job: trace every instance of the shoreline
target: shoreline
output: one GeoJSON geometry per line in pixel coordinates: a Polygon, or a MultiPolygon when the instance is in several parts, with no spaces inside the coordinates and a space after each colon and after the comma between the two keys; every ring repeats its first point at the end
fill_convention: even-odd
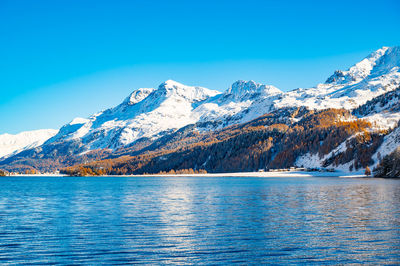
{"type": "Polygon", "coordinates": [[[183,177],[187,176],[202,177],[329,177],[350,178],[354,178],[363,177],[361,178],[367,177],[363,174],[359,173],[334,172],[314,172],[292,171],[284,171],[280,172],[246,172],[224,173],[218,173],[196,174],[164,174],[162,175],[158,174],[136,175],[121,175],[127,177],[155,177],[159,176],[172,177],[183,177]]]}
{"type": "MultiPolygon", "coordinates": [[[[316,172],[294,171],[282,171],[280,172],[246,172],[224,173],[217,173],[195,174],[157,174],[135,175],[108,175],[92,176],[95,177],[327,177],[350,178],[366,178],[368,177],[359,172],[352,173],[344,172],[316,172]]],[[[19,174],[17,175],[10,175],[4,177],[75,177],[63,174],[19,174]]],[[[370,178],[373,176],[369,176],[370,178]]]]}

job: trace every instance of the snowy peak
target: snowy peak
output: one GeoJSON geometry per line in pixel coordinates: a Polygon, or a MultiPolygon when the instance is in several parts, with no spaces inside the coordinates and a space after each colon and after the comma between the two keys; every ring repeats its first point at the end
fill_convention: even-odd
{"type": "MultiPolygon", "coordinates": [[[[218,122],[217,127],[219,128],[234,124],[246,122],[270,111],[273,105],[273,101],[283,94],[280,90],[273,86],[260,84],[253,81],[247,81],[239,80],[234,83],[221,95],[214,97],[198,106],[194,111],[199,122],[218,122]]],[[[207,129],[212,131],[212,126],[207,129]]]]}
{"type": "Polygon", "coordinates": [[[93,115],[88,119],[77,118],[61,128],[59,133],[45,144],[67,141],[73,143],[79,143],[84,148],[72,151],[79,153],[97,149],[115,149],[132,143],[141,138],[156,138],[159,134],[172,131],[197,121],[193,116],[193,110],[195,106],[208,99],[220,93],[220,92],[200,87],[187,86],[171,80],[168,80],[159,85],[157,89],[147,88],[138,89],[134,91],[119,105],[93,115]]]}
{"type": "MultiPolygon", "coordinates": [[[[42,145],[40,149],[35,149],[40,156],[61,156],[66,158],[70,155],[79,156],[98,149],[117,150],[121,148],[130,148],[139,149],[159,138],[175,132],[192,123],[199,132],[222,129],[230,125],[248,122],[267,113],[276,112],[279,116],[279,121],[297,122],[297,118],[289,117],[286,110],[292,108],[319,110],[330,108],[353,110],[353,114],[360,118],[373,122],[376,128],[385,129],[396,126],[400,120],[400,92],[400,47],[382,47],[345,71],[337,70],[325,83],[309,88],[301,88],[284,93],[274,86],[261,84],[251,81],[237,80],[224,93],[195,86],[188,86],[172,80],[165,81],[156,88],[142,88],[135,90],[118,106],[97,113],[86,119],[77,118],[62,127],[56,136],[56,131],[47,134],[13,136],[9,135],[0,135],[0,157],[5,158],[24,150],[42,145]],[[49,149],[55,153],[48,153],[49,149]]],[[[389,147],[398,141],[399,132],[394,138],[396,142],[387,142],[389,147]]],[[[341,147],[345,147],[347,143],[343,142],[341,147]]],[[[320,158],[314,158],[320,162],[320,158]]]]}
{"type": "Polygon", "coordinates": [[[86,123],[90,121],[89,119],[78,117],[74,118],[68,125],[81,125],[86,123]]]}
{"type": "Polygon", "coordinates": [[[124,101],[124,103],[129,105],[133,105],[141,101],[151,94],[154,90],[153,88],[139,88],[131,93],[124,101]]]}
{"type": "Polygon", "coordinates": [[[400,85],[400,47],[384,47],[372,53],[364,59],[350,68],[346,71],[337,70],[324,84],[319,84],[315,87],[295,90],[285,93],[280,100],[273,102],[276,108],[291,106],[304,106],[313,109],[340,108],[353,109],[365,103],[373,98],[395,89],[400,85]]]}
{"type": "Polygon", "coordinates": [[[22,132],[18,134],[14,135],[8,134],[4,134],[0,135],[0,158],[4,158],[21,151],[39,146],[47,140],[52,137],[57,133],[57,130],[51,129],[41,129],[43,130],[38,130],[22,132]]]}
{"type": "Polygon", "coordinates": [[[227,91],[224,95],[229,95],[233,97],[235,99],[241,99],[253,96],[271,96],[282,93],[279,89],[273,86],[269,85],[265,85],[257,83],[252,80],[248,81],[239,80],[232,84],[232,85],[227,91]]]}
{"type": "Polygon", "coordinates": [[[379,49],[372,53],[361,61],[351,67],[346,71],[336,70],[333,75],[329,77],[326,81],[327,84],[345,84],[354,82],[358,82],[364,79],[370,75],[380,75],[389,72],[394,68],[398,69],[400,65],[400,47],[396,46],[397,47],[383,47],[379,49]]]}
{"type": "MultiPolygon", "coordinates": [[[[202,87],[192,86],[188,86],[172,80],[167,80],[159,85],[157,89],[149,88],[141,88],[133,91],[124,101],[122,105],[134,105],[144,100],[149,97],[148,101],[153,103],[157,102],[161,102],[168,99],[173,98],[180,98],[191,103],[205,100],[216,95],[221,92],[207,89],[202,87]]],[[[152,105],[149,102],[148,105],[152,105]]]]}
{"type": "Polygon", "coordinates": [[[400,46],[397,46],[393,47],[385,47],[387,48],[384,54],[377,61],[373,71],[375,75],[378,75],[383,74],[386,72],[394,71],[398,71],[400,67],[400,46]]]}
{"type": "Polygon", "coordinates": [[[353,77],[352,77],[345,71],[340,70],[336,70],[333,75],[328,78],[325,83],[330,84],[338,84],[345,83],[350,81],[354,81],[353,77]]]}
{"type": "Polygon", "coordinates": [[[187,86],[175,81],[171,80],[167,80],[159,86],[156,92],[158,96],[163,96],[167,98],[172,97],[176,98],[177,97],[182,98],[190,102],[194,102],[203,101],[220,93],[220,92],[212,90],[207,89],[202,87],[192,86],[187,86]]]}

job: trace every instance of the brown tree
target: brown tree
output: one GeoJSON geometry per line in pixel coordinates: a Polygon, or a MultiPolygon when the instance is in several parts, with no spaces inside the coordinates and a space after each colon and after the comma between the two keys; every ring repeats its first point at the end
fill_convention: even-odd
{"type": "Polygon", "coordinates": [[[366,176],[370,176],[371,175],[371,171],[369,167],[367,166],[365,169],[365,174],[366,176]]]}

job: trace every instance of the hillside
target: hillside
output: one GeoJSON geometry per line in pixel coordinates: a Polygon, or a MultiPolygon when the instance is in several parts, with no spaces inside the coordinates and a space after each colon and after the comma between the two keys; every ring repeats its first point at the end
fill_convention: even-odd
{"type": "Polygon", "coordinates": [[[139,155],[114,158],[68,168],[62,171],[69,174],[83,174],[87,171],[95,173],[110,174],[136,174],[166,172],[188,169],[218,172],[256,171],[262,169],[286,168],[294,165],[301,166],[296,162],[296,158],[307,153],[311,153],[320,158],[324,167],[328,168],[348,164],[351,170],[357,170],[373,163],[372,156],[382,142],[384,136],[379,132],[371,133],[367,131],[372,125],[368,122],[362,119],[349,120],[352,116],[349,111],[342,109],[331,109],[320,111],[314,111],[294,108],[296,109],[285,109],[286,115],[282,116],[282,110],[268,114],[244,124],[232,126],[225,129],[207,133],[189,134],[184,133],[178,138],[173,138],[153,150],[148,150],[139,155]],[[344,141],[348,141],[348,147],[341,151],[333,152],[344,141]],[[300,120],[295,122],[296,117],[300,120]],[[284,121],[283,117],[287,117],[284,121]]]}
{"type": "Polygon", "coordinates": [[[143,88],[135,90],[119,105],[85,118],[77,118],[62,127],[57,134],[40,145],[27,146],[0,162],[0,167],[8,170],[25,169],[52,170],[107,159],[120,161],[127,156],[134,161],[125,163],[134,165],[135,160],[146,160],[146,167],[142,161],[140,167],[121,167],[130,172],[153,172],[185,167],[210,171],[242,171],[293,166],[318,167],[329,167],[346,171],[353,171],[368,165],[376,165],[382,156],[392,152],[399,119],[400,47],[382,47],[345,71],[337,70],[323,83],[311,88],[300,88],[286,93],[273,86],[239,80],[234,83],[223,93],[196,86],[189,86],[170,80],[163,83],[156,88],[143,88]],[[158,158],[169,154],[168,165],[158,158]],[[184,162],[177,161],[171,169],[175,156],[184,162]],[[233,158],[242,161],[238,166],[233,158]],[[217,161],[222,165],[212,165],[217,161]],[[329,144],[324,144],[327,137],[329,144]]]}
{"type": "Polygon", "coordinates": [[[388,178],[399,178],[400,176],[400,148],[398,147],[392,152],[384,157],[374,170],[374,175],[375,177],[388,178]]]}
{"type": "Polygon", "coordinates": [[[21,151],[34,148],[39,146],[43,144],[47,140],[55,135],[59,131],[52,129],[42,129],[44,130],[39,130],[23,132],[14,135],[10,134],[4,134],[0,135],[0,159],[8,157],[18,153],[21,151]]]}

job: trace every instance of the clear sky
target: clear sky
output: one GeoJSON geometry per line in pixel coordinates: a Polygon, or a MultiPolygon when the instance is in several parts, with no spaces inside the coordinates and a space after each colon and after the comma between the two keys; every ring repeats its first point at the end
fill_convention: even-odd
{"type": "Polygon", "coordinates": [[[0,134],[44,128],[58,128],[78,116],[83,117],[120,103],[133,89],[141,87],[156,87],[165,80],[172,79],[188,85],[197,85],[222,91],[228,88],[235,80],[242,79],[273,85],[285,91],[301,87],[310,87],[324,81],[335,69],[346,69],[380,47],[400,45],[400,1],[367,1],[265,1],[220,1],[216,0],[186,1],[155,1],[149,0],[133,1],[93,1],[55,0],[41,1],[0,0],[0,134]]]}

